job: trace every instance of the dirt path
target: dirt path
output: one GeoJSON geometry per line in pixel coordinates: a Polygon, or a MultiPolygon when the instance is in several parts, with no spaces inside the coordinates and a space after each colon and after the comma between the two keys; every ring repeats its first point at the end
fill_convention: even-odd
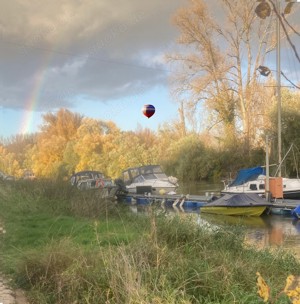
{"type": "Polygon", "coordinates": [[[8,287],[9,285],[7,281],[2,277],[4,276],[0,276],[0,304],[29,304],[26,299],[22,291],[19,290],[15,291],[8,287]]]}
{"type": "MultiPolygon", "coordinates": [[[[0,304],[29,304],[26,299],[22,291],[20,290],[13,290],[9,287],[9,283],[1,273],[0,274],[0,304]]],[[[0,235],[6,233],[5,228],[4,230],[3,225],[0,221],[0,235]]]]}

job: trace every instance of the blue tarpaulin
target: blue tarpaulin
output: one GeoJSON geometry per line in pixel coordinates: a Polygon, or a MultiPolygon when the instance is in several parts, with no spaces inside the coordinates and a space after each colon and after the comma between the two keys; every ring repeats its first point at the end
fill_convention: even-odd
{"type": "Polygon", "coordinates": [[[241,185],[249,181],[257,179],[258,176],[261,175],[265,175],[265,169],[259,166],[260,167],[249,168],[247,169],[242,169],[238,171],[238,174],[234,181],[229,185],[232,186],[236,186],[241,185]]]}
{"type": "Polygon", "coordinates": [[[298,205],[292,212],[293,217],[295,217],[295,218],[300,220],[300,205],[298,205]]]}

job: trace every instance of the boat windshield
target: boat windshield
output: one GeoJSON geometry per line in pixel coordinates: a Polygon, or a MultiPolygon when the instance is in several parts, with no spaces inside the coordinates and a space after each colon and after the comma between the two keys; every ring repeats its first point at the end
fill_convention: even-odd
{"type": "Polygon", "coordinates": [[[168,178],[166,174],[164,173],[155,173],[156,177],[159,179],[167,179],[168,178]]]}
{"type": "Polygon", "coordinates": [[[139,168],[140,174],[145,174],[156,173],[154,174],[159,173],[163,173],[160,167],[161,166],[152,165],[148,165],[150,166],[144,166],[139,168]]]}
{"type": "Polygon", "coordinates": [[[142,176],[146,179],[144,180],[148,180],[157,179],[156,175],[152,174],[146,174],[142,176]]]}
{"type": "Polygon", "coordinates": [[[137,177],[139,176],[143,176],[143,178],[148,180],[153,179],[167,179],[167,177],[165,173],[164,173],[159,165],[145,165],[147,166],[143,166],[134,168],[130,168],[122,172],[123,179],[125,183],[125,184],[129,184],[132,182],[136,182],[137,177]]]}
{"type": "Polygon", "coordinates": [[[78,180],[95,179],[104,178],[104,174],[102,172],[96,171],[80,171],[82,172],[78,172],[74,175],[77,179],[78,180]]]}
{"type": "Polygon", "coordinates": [[[144,181],[144,180],[143,176],[138,176],[133,179],[133,183],[143,183],[144,181]]]}

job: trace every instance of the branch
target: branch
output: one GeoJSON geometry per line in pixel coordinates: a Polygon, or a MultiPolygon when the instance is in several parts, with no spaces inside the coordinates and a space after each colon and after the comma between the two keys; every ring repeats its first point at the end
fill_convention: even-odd
{"type": "Polygon", "coordinates": [[[300,36],[300,33],[296,31],[294,27],[292,27],[285,17],[284,13],[281,14],[281,15],[284,20],[287,24],[292,30],[293,32],[299,36],[300,36]]]}
{"type": "Polygon", "coordinates": [[[281,75],[291,84],[298,89],[300,89],[300,87],[296,85],[290,80],[289,80],[285,74],[281,71],[281,75]]]}
{"type": "Polygon", "coordinates": [[[288,41],[292,48],[295,54],[295,55],[299,62],[300,64],[300,58],[295,46],[292,42],[287,31],[285,26],[283,22],[281,17],[276,8],[276,6],[273,1],[274,0],[269,0],[273,7],[274,11],[277,16],[284,31],[288,41]]]}

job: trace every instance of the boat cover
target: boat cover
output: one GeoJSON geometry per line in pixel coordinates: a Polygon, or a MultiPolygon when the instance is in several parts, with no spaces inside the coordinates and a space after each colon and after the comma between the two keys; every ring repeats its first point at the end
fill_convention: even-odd
{"type": "Polygon", "coordinates": [[[298,205],[292,212],[293,217],[297,218],[295,219],[300,219],[300,205],[298,205]]]}
{"type": "Polygon", "coordinates": [[[259,166],[260,167],[249,168],[247,169],[242,169],[238,171],[237,177],[235,179],[229,186],[236,186],[241,185],[249,181],[255,180],[260,175],[265,175],[265,169],[259,166]]]}
{"type": "Polygon", "coordinates": [[[238,194],[227,194],[216,200],[207,204],[205,206],[232,207],[255,206],[270,206],[273,204],[269,203],[257,194],[253,193],[240,193],[238,194]]]}

